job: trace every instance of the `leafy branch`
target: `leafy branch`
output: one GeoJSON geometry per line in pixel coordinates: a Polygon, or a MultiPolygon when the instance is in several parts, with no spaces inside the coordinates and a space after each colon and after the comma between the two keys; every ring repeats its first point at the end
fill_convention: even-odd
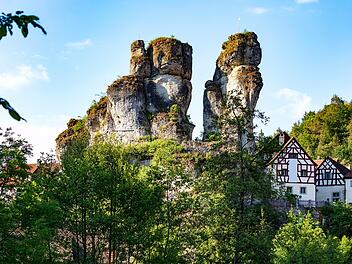
{"type": "Polygon", "coordinates": [[[6,13],[8,14],[3,13],[0,16],[0,40],[8,34],[13,35],[13,27],[15,23],[17,26],[21,31],[22,35],[26,38],[28,35],[28,25],[32,25],[34,28],[38,28],[46,35],[47,33],[43,27],[38,23],[39,19],[37,16],[33,15],[25,15],[24,16],[23,11],[16,11],[15,15],[12,15],[12,13],[6,13]]]}
{"type": "Polygon", "coordinates": [[[22,120],[26,121],[26,119],[22,118],[17,112],[9,103],[8,101],[3,98],[0,98],[0,104],[7,110],[8,110],[11,117],[18,121],[22,120]]]}

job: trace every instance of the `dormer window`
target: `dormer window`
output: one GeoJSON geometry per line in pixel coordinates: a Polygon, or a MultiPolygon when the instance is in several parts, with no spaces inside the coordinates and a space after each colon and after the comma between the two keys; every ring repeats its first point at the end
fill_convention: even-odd
{"type": "Polygon", "coordinates": [[[279,144],[280,146],[284,144],[285,138],[284,134],[282,132],[279,137],[279,144]]]}

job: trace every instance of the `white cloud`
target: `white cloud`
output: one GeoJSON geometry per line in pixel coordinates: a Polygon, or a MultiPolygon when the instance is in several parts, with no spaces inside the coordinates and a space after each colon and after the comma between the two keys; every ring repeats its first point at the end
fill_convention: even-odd
{"type": "Polygon", "coordinates": [[[0,90],[10,90],[17,89],[30,84],[33,80],[49,80],[49,76],[47,70],[43,65],[40,64],[35,67],[33,67],[30,65],[22,65],[18,66],[14,72],[0,73],[0,90]]]}
{"type": "Polygon", "coordinates": [[[298,4],[304,4],[315,3],[319,2],[319,0],[296,0],[294,1],[298,4]]]}
{"type": "Polygon", "coordinates": [[[91,39],[85,39],[85,40],[74,42],[70,42],[66,44],[66,47],[72,49],[83,49],[87,47],[92,46],[92,42],[91,39]]]}
{"type": "Polygon", "coordinates": [[[55,150],[55,139],[66,127],[66,123],[69,119],[69,117],[64,115],[46,116],[27,117],[28,122],[18,122],[14,120],[8,115],[7,111],[2,111],[0,114],[2,120],[3,120],[0,127],[4,129],[8,127],[12,127],[13,131],[17,134],[26,139],[33,147],[33,156],[29,158],[29,163],[35,163],[40,156],[40,152],[44,152],[48,153],[55,150]]]}
{"type": "Polygon", "coordinates": [[[280,89],[277,93],[277,97],[281,98],[284,105],[284,106],[280,107],[279,111],[286,114],[293,115],[295,119],[296,118],[300,118],[303,117],[304,113],[312,109],[312,98],[309,96],[296,90],[285,88],[284,89],[280,89]]]}
{"type": "Polygon", "coordinates": [[[253,8],[248,8],[247,11],[253,14],[259,15],[262,14],[269,12],[270,9],[262,7],[251,7],[253,8]]]}

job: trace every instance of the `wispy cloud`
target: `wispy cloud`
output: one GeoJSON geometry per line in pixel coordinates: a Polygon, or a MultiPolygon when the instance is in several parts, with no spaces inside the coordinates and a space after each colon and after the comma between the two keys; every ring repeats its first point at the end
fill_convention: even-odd
{"type": "Polygon", "coordinates": [[[0,90],[12,90],[20,88],[29,85],[32,81],[37,80],[49,80],[49,76],[47,70],[43,65],[40,64],[35,67],[34,67],[30,65],[21,65],[16,68],[16,70],[12,72],[0,73],[0,90]]]}
{"type": "Polygon", "coordinates": [[[295,10],[296,9],[292,6],[282,6],[281,9],[288,12],[294,12],[295,10]]]}
{"type": "Polygon", "coordinates": [[[285,88],[284,89],[280,89],[277,93],[277,97],[279,97],[283,102],[284,106],[278,110],[282,112],[280,113],[285,113],[291,115],[292,115],[296,118],[299,118],[303,117],[304,113],[312,109],[312,98],[309,96],[296,90],[285,88]]]}
{"type": "Polygon", "coordinates": [[[85,39],[85,40],[74,42],[68,42],[66,45],[67,48],[74,49],[83,49],[87,47],[92,46],[92,42],[91,39],[85,39]]]}
{"type": "Polygon", "coordinates": [[[269,8],[259,7],[250,7],[252,8],[248,8],[247,11],[253,14],[259,15],[262,14],[269,12],[270,10],[269,8]]]}
{"type": "Polygon", "coordinates": [[[298,4],[304,4],[315,3],[319,2],[319,0],[296,0],[294,1],[298,4]]]}

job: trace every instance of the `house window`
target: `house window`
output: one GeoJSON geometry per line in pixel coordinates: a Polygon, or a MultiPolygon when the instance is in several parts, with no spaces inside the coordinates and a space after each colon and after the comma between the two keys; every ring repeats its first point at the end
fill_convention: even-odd
{"type": "Polygon", "coordinates": [[[283,170],[278,170],[277,173],[278,176],[288,176],[288,170],[286,169],[281,169],[283,170]]]}
{"type": "Polygon", "coordinates": [[[287,187],[287,193],[293,194],[292,193],[292,187],[287,187]]]}
{"type": "Polygon", "coordinates": [[[331,172],[329,171],[325,171],[324,175],[324,179],[331,179],[331,172]]]}
{"type": "Polygon", "coordinates": [[[307,170],[301,170],[301,176],[307,176],[308,175],[307,170]]]}
{"type": "Polygon", "coordinates": [[[306,187],[301,187],[300,190],[300,194],[306,194],[306,187]]]}
{"type": "Polygon", "coordinates": [[[333,199],[332,197],[333,202],[336,202],[340,200],[340,193],[338,192],[333,192],[333,199]]]}
{"type": "Polygon", "coordinates": [[[352,181],[350,181],[350,187],[352,187],[352,181]]]}
{"type": "Polygon", "coordinates": [[[292,159],[297,159],[298,158],[298,154],[296,153],[289,153],[289,158],[292,159]]]}

